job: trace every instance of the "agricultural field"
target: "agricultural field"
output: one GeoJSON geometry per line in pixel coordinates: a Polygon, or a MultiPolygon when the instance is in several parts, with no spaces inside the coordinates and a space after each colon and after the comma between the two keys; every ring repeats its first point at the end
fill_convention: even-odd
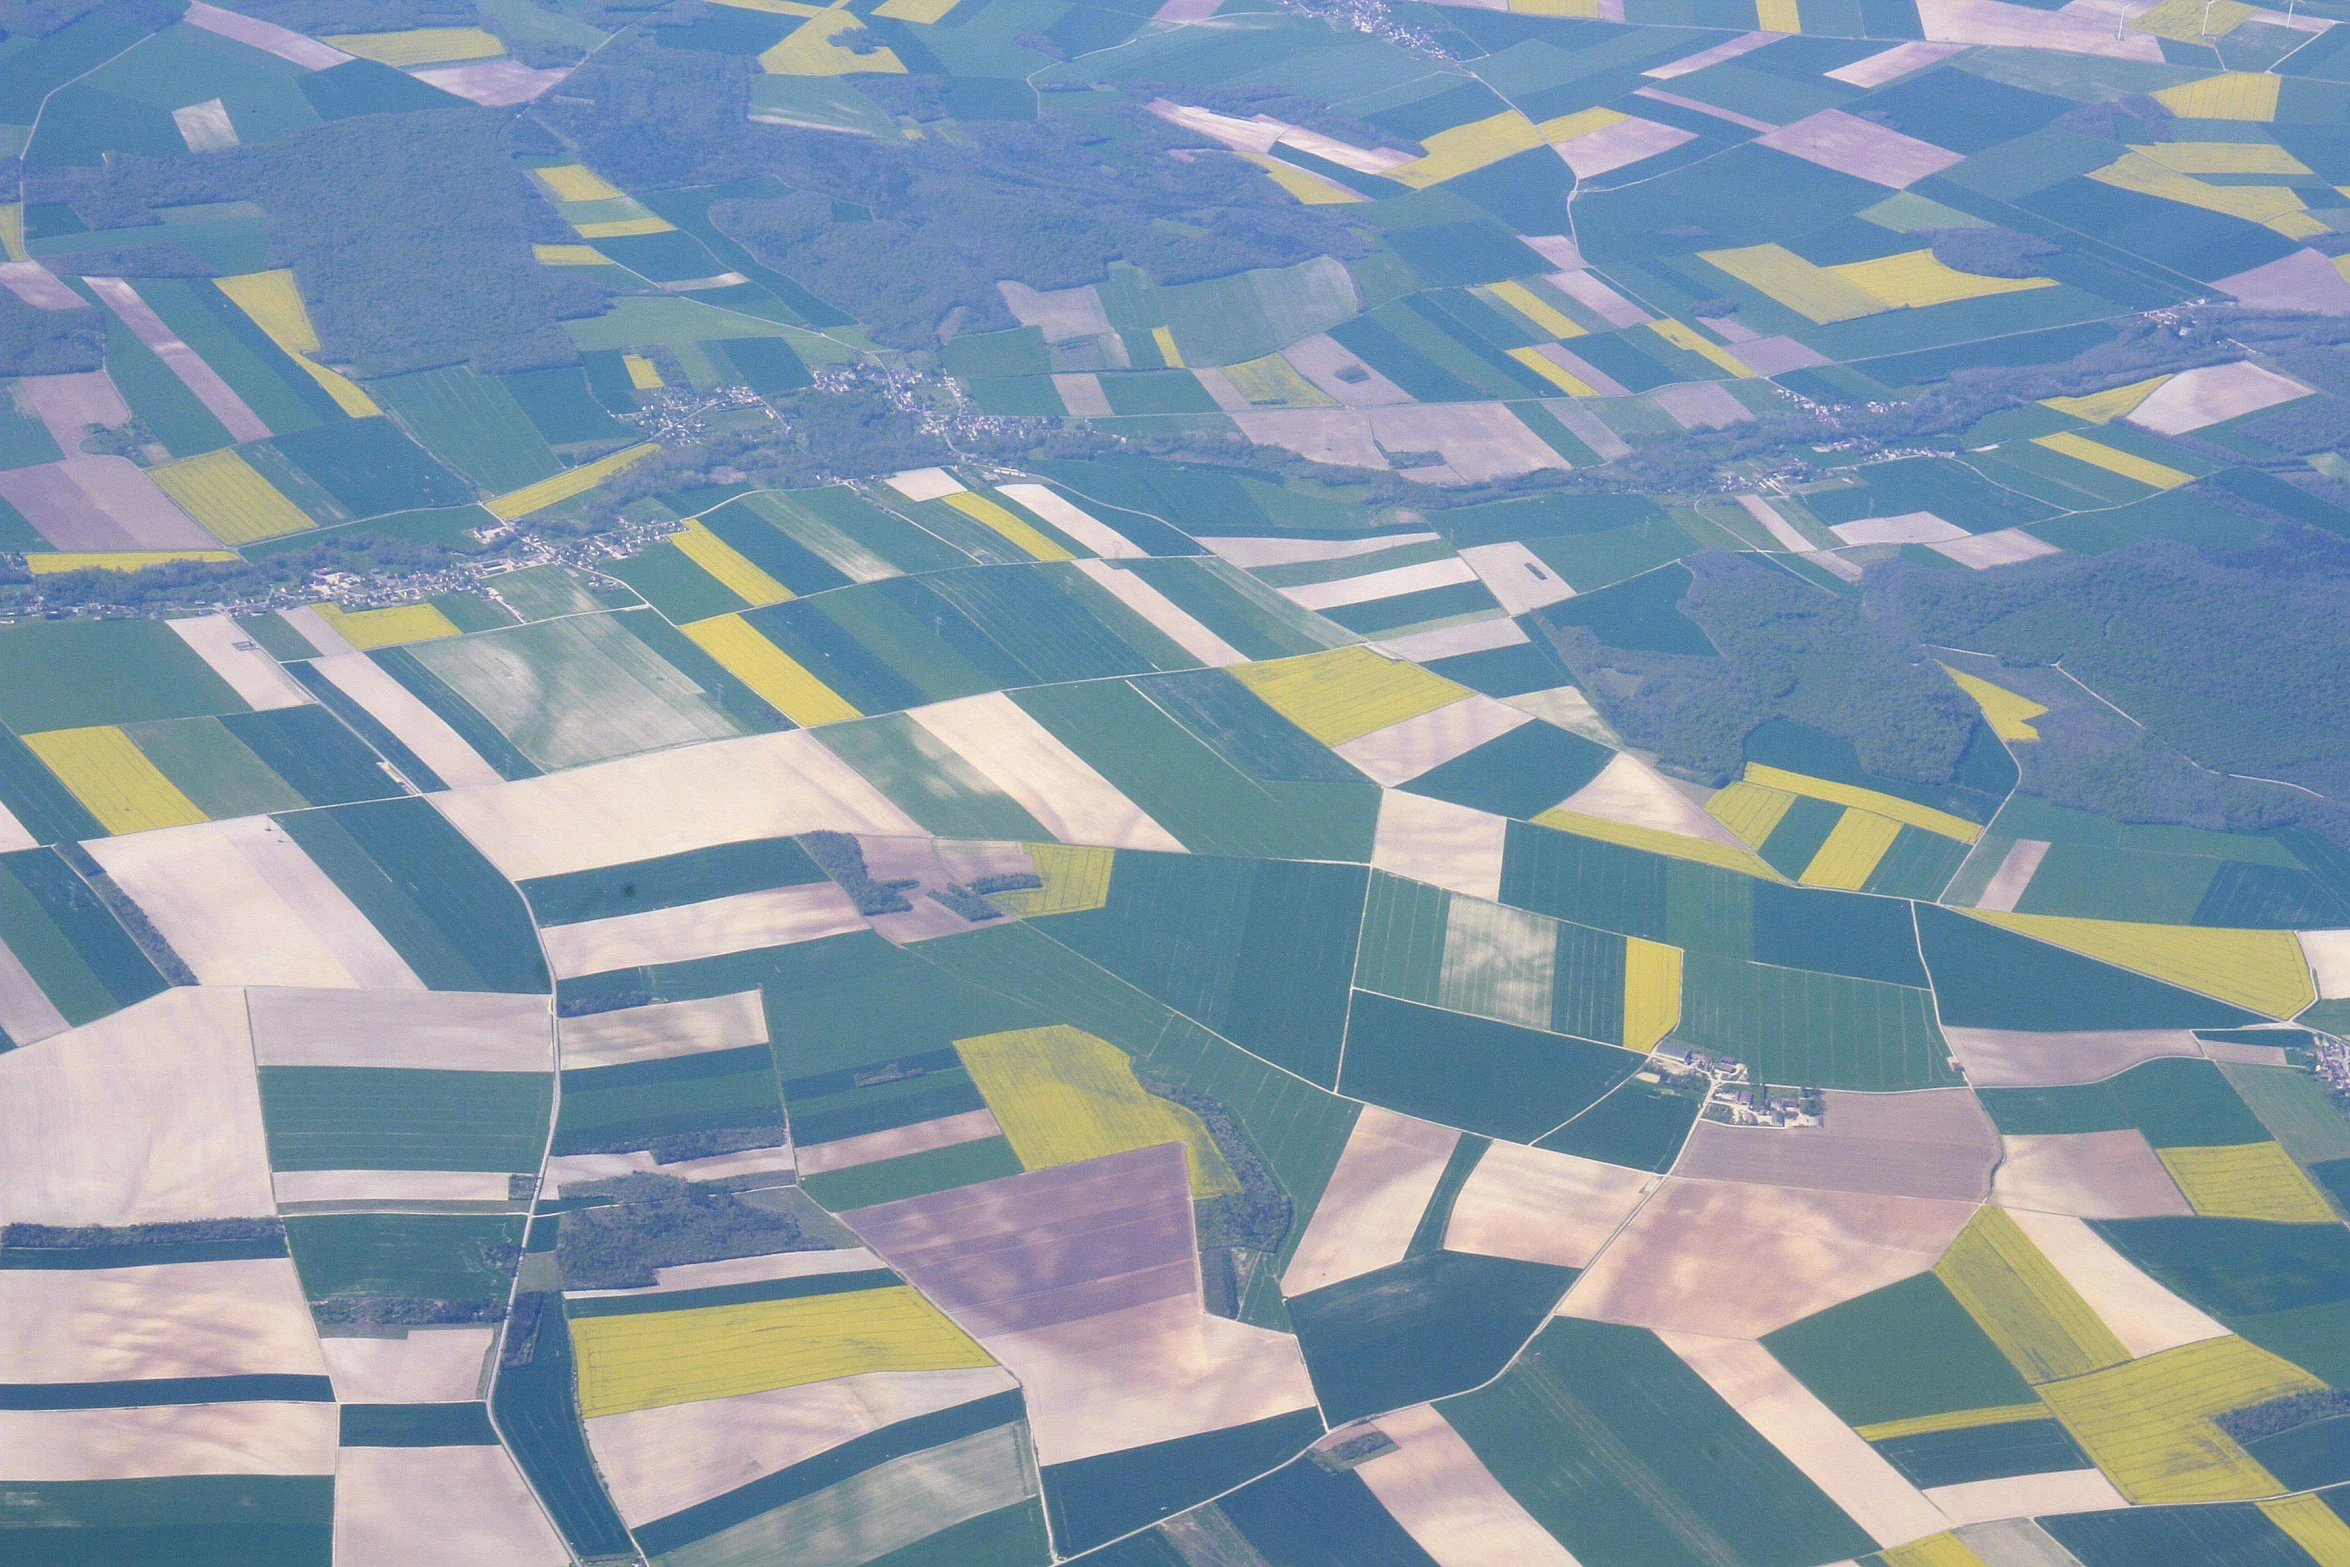
{"type": "Polygon", "coordinates": [[[678,0],[76,0],[0,5],[0,1563],[484,1567],[2350,1567],[2350,0],[1380,0],[678,0]]]}

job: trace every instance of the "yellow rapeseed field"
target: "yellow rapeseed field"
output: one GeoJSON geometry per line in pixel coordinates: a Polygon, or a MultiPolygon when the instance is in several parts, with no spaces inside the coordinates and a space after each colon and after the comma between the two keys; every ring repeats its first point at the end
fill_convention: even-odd
{"type": "Polygon", "coordinates": [[[2082,1375],[2128,1361],[2126,1348],[2003,1209],[1981,1208],[1935,1268],[1935,1274],[2023,1375],[2035,1383],[2082,1375]]]}
{"type": "Polygon", "coordinates": [[[1900,833],[1902,823],[1870,811],[1847,807],[1799,877],[1803,885],[1856,891],[1864,886],[1900,833]]]}
{"type": "Polygon", "coordinates": [[[1280,187],[1305,205],[1330,205],[1359,203],[1368,199],[1357,192],[1322,176],[1270,156],[1245,149],[1236,149],[1236,155],[1262,169],[1280,187]]]}
{"type": "Polygon", "coordinates": [[[581,1411],[587,1418],[763,1391],[873,1372],[965,1369],[992,1365],[992,1358],[912,1287],[897,1286],[677,1311],[582,1317],[572,1323],[581,1411]]]}
{"type": "Polygon", "coordinates": [[[1414,189],[1422,189],[1545,144],[1542,132],[1518,110],[1511,109],[1482,120],[1436,132],[1420,139],[1427,155],[1389,171],[1389,177],[1414,189]]]}
{"type": "Polygon", "coordinates": [[[626,194],[583,165],[572,164],[534,170],[534,176],[546,187],[556,200],[568,202],[613,200],[623,198],[626,194]]]}
{"type": "Polygon", "coordinates": [[[438,27],[386,32],[328,35],[322,41],[345,52],[398,68],[495,57],[506,53],[504,44],[493,34],[480,28],[438,27]]]}
{"type": "Polygon", "coordinates": [[[1563,339],[1586,335],[1585,329],[1567,314],[1522,283],[1506,281],[1489,285],[1485,291],[1555,338],[1563,339]]]}
{"type": "Polygon", "coordinates": [[[2048,1384],[2039,1390],[2072,1434],[2130,1502],[2144,1504],[2248,1500],[2277,1494],[2286,1488],[2216,1424],[2216,1415],[2324,1387],[2315,1375],[2232,1335],[2194,1343],[2090,1374],[2048,1384]]]}
{"type": "Polygon", "coordinates": [[[1237,1193],[1241,1186],[1196,1113],[1146,1094],[1134,1075],[1130,1058],[1106,1041],[1065,1024],[974,1037],[956,1041],[957,1052],[1024,1168],[1037,1170],[1176,1141],[1185,1143],[1193,1194],[1203,1198],[1237,1193]]]}
{"type": "Polygon", "coordinates": [[[355,382],[312,359],[322,346],[290,268],[218,278],[215,284],[330,395],[339,407],[354,418],[380,415],[382,410],[355,382]]]}
{"type": "Polygon", "coordinates": [[[2069,950],[2276,1017],[2291,1017],[2318,999],[2306,958],[2292,931],[2196,927],[1990,911],[1966,912],[2069,950]]]}
{"type": "Polygon", "coordinates": [[[803,728],[862,717],[857,709],[737,615],[729,614],[690,623],[681,628],[686,635],[762,698],[803,728]]]}
{"type": "Polygon", "coordinates": [[[1531,818],[1534,825],[1662,855],[1707,864],[1773,881],[1786,880],[1772,866],[1748,849],[1705,838],[1684,835],[1657,828],[1624,823],[1554,807],[1531,818]]]}
{"type": "Polygon", "coordinates": [[[1390,659],[1357,645],[1285,659],[1234,666],[1230,672],[1264,701],[1325,745],[1338,745],[1470,696],[1469,690],[1408,662],[1390,659]]]}
{"type": "Polygon", "coordinates": [[[2350,1567],[2350,1525],[2315,1494],[2305,1494],[2259,1503],[2260,1511],[2310,1556],[2318,1567],[2350,1567]]]}
{"type": "Polygon", "coordinates": [[[2171,378],[2168,374],[2077,397],[2056,397],[2043,400],[2043,405],[2060,412],[2095,423],[2104,424],[2128,415],[2171,378]]]}
{"type": "Polygon", "coordinates": [[[1701,252],[1701,259],[1817,323],[1825,324],[1877,314],[1889,307],[1877,296],[1829,270],[1812,264],[1778,244],[1701,252]]]}
{"type": "Polygon", "coordinates": [[[1043,884],[1041,888],[993,894],[991,900],[1011,915],[1030,917],[1094,910],[1106,906],[1113,876],[1116,850],[1103,847],[1035,843],[1023,845],[1043,884]]]}
{"type": "Polygon", "coordinates": [[[1519,347],[1506,351],[1511,358],[1571,396],[1598,396],[1596,389],[1564,367],[1541,353],[1534,347],[1519,347]]]}
{"type": "Polygon", "coordinates": [[[1731,784],[1716,793],[1706,804],[1707,812],[1751,846],[1759,848],[1781,822],[1798,797],[1792,793],[1741,780],[1731,784]]]}
{"type": "Polygon", "coordinates": [[[513,520],[531,514],[582,493],[634,463],[658,453],[659,443],[645,442],[485,502],[487,509],[502,519],[513,520]]]}
{"type": "Polygon", "coordinates": [[[2272,1141],[2232,1146],[2158,1149],[2158,1156],[2198,1215],[2284,1223],[2335,1224],[2340,1221],[2325,1197],[2280,1144],[2272,1141]]]}
{"type": "Polygon", "coordinates": [[[1638,1051],[1650,1051],[1676,1028],[1682,1015],[1684,954],[1681,948],[1628,936],[1625,963],[1622,1031],[1624,1047],[1638,1051]]]}
{"type": "Polygon", "coordinates": [[[26,557],[27,570],[37,575],[92,569],[133,572],[155,565],[181,561],[223,563],[240,558],[231,550],[164,550],[157,551],[60,552],[29,552],[26,557]]]}
{"type": "Polygon", "coordinates": [[[2056,286],[2053,278],[2001,278],[1957,271],[1936,259],[1931,250],[1923,249],[1872,260],[1842,264],[1826,269],[1894,307],[1918,308],[1988,296],[2056,286]]]}
{"type": "Polygon", "coordinates": [[[2284,185],[2219,185],[2185,174],[2143,154],[2131,150],[2106,167],[2092,171],[2088,177],[2119,188],[2260,223],[2293,237],[2305,237],[2314,225],[2318,232],[2325,232],[2323,224],[2307,215],[2306,203],[2299,193],[2284,185]]]}
{"type": "Polygon", "coordinates": [[[1994,1425],[2020,1423],[2051,1418],[2051,1411],[2041,1402],[1994,1406],[1900,1419],[1855,1427],[1857,1433],[1870,1442],[1994,1425]]]}
{"type": "Polygon", "coordinates": [[[1744,770],[1745,781],[1792,793],[1867,810],[1910,826],[1968,843],[1976,842],[1982,830],[1978,825],[1954,815],[1875,790],[1821,779],[1775,767],[1749,762],[1744,770]]]}
{"type": "Polygon", "coordinates": [[[1684,323],[1668,318],[1648,322],[1649,329],[1674,346],[1704,358],[1733,377],[1745,378],[1754,376],[1753,370],[1720,345],[1715,343],[1684,323]]]}
{"type": "Polygon", "coordinates": [[[437,606],[425,603],[351,612],[329,603],[316,606],[322,618],[357,649],[366,650],[458,636],[462,632],[437,606]]]}
{"type": "Polygon", "coordinates": [[[2193,474],[2115,448],[2070,431],[2034,437],[2034,444],[2156,489],[2168,489],[2192,482],[2193,474]]]}
{"type": "Polygon", "coordinates": [[[1942,668],[1977,704],[1990,728],[1998,738],[2011,741],[2034,741],[2040,738],[2037,728],[2029,721],[2049,711],[2046,706],[1982,678],[1943,663],[1942,668]]]}
{"type": "Polygon", "coordinates": [[[155,766],[118,726],[96,726],[25,735],[24,742],[111,834],[124,834],[202,822],[210,819],[155,766]]]}
{"type": "Polygon", "coordinates": [[[2282,78],[2266,73],[2230,72],[2156,91],[2153,96],[2175,115],[2185,119],[2221,119],[2263,122],[2275,121],[2282,78]]]}
{"type": "Polygon", "coordinates": [[[1038,561],[1061,561],[1075,558],[1072,552],[998,502],[970,490],[961,490],[943,497],[946,503],[982,524],[1038,561]]]}
{"type": "Polygon", "coordinates": [[[1285,359],[1276,354],[1224,368],[1225,374],[1237,390],[1253,404],[1263,406],[1300,407],[1336,407],[1336,400],[1311,383],[1285,359]]]}
{"type": "Polygon", "coordinates": [[[689,519],[680,532],[670,537],[670,542],[697,565],[753,607],[788,601],[796,596],[790,590],[711,531],[698,519],[689,519]]]}
{"type": "Polygon", "coordinates": [[[313,528],[316,524],[230,447],[150,468],[148,476],[205,529],[225,543],[240,545],[313,528]]]}

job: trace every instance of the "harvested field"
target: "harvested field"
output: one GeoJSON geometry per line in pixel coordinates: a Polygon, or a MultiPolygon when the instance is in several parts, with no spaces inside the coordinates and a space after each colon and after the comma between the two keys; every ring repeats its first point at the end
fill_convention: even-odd
{"type": "Polygon", "coordinates": [[[502,1445],[412,1447],[366,1446],[344,1448],[336,1464],[334,1558],[339,1567],[410,1567],[434,1561],[496,1563],[505,1567],[560,1567],[573,1560],[502,1445]]]}
{"type": "Polygon", "coordinates": [[[2295,380],[2244,360],[2233,364],[2195,368],[2177,374],[2156,389],[2125,416],[2128,422],[2165,435],[2181,434],[2310,395],[2312,389],[2295,380]]]}
{"type": "Polygon", "coordinates": [[[499,784],[503,777],[451,725],[365,654],[352,651],[315,660],[312,666],[385,728],[452,789],[499,784]]]}
{"type": "Polygon", "coordinates": [[[318,1341],[339,1402],[350,1404],[381,1403],[460,1403],[474,1400],[488,1356],[495,1344],[498,1330],[488,1327],[410,1329],[403,1337],[325,1338],[318,1341]]]}
{"type": "Polygon", "coordinates": [[[0,1054],[0,1215],[11,1221],[65,1226],[161,1223],[274,1214],[268,1159],[243,1000],[236,992],[181,987],[30,1048],[0,1054]]]}
{"type": "Polygon", "coordinates": [[[2066,1086],[2102,1081],[2144,1061],[2167,1057],[2201,1055],[2200,1044],[2191,1031],[2151,1029],[2078,1032],[2042,1032],[1945,1026],[1943,1034],[1974,1087],[2066,1086]]]}
{"type": "Polygon", "coordinates": [[[2021,1211],[2010,1218],[2133,1357],[2142,1357],[2223,1335],[2222,1325],[2160,1285],[2118,1252],[2079,1217],[2021,1211]]]}
{"type": "Polygon", "coordinates": [[[114,1268],[0,1268],[0,1308],[12,1330],[0,1347],[0,1383],[61,1384],[248,1375],[322,1376],[327,1370],[292,1261],[281,1257],[114,1268]]]}
{"type": "Polygon", "coordinates": [[[1165,594],[1139,576],[1097,560],[1075,561],[1075,570],[1105,590],[1176,644],[1183,652],[1209,666],[1222,667],[1248,662],[1246,655],[1173,602],[1165,594]]]}
{"type": "Polygon", "coordinates": [[[2105,1219],[2185,1215],[2192,1211],[2142,1133],[2133,1128],[2119,1131],[2004,1137],[2004,1156],[1993,1181],[1993,1200],[2004,1208],[2105,1219]]]}
{"type": "Polygon", "coordinates": [[[1491,698],[1473,694],[1457,702],[1399,722],[1333,748],[1337,754],[1378,783],[1391,787],[1404,783],[1532,720],[1530,716],[1491,698]]]}
{"type": "Polygon", "coordinates": [[[1830,108],[1758,137],[1760,144],[1836,171],[1900,190],[1963,161],[1962,155],[1830,108]]]}
{"type": "Polygon", "coordinates": [[[94,842],[90,851],[206,985],[266,985],[312,988],[378,987],[422,989],[422,982],[344,894],[281,827],[265,816],[184,827],[94,842]]]}
{"type": "Polygon", "coordinates": [[[541,995],[416,991],[297,990],[256,988],[247,995],[256,1062],[265,1066],[334,1066],[485,1071],[540,1072],[552,1070],[550,1003],[541,995]]]}
{"type": "Polygon", "coordinates": [[[1667,1332],[1659,1336],[1712,1389],[1881,1545],[1897,1545],[1946,1528],[1945,1517],[1883,1457],[1790,1374],[1760,1343],[1667,1332]]]}
{"type": "Polygon", "coordinates": [[[1506,542],[1463,549],[1460,557],[1469,563],[1480,579],[1508,613],[1518,615],[1573,596],[1575,589],[1522,543],[1506,542]]]}
{"type": "Polygon", "coordinates": [[[1000,1366],[963,1369],[873,1372],[707,1401],[663,1406],[597,1417],[586,1428],[600,1468],[625,1519],[636,1525],[665,1517],[812,1458],[884,1426],[1005,1391],[1016,1384],[1000,1366]]]}
{"type": "Polygon", "coordinates": [[[1280,357],[1321,392],[1348,408],[1368,408],[1412,403],[1412,396],[1385,376],[1360,361],[1355,354],[1324,334],[1316,334],[1282,350],[1280,357]]]}
{"type": "Polygon", "coordinates": [[[1164,1145],[854,1211],[845,1218],[877,1252],[975,1334],[1025,1387],[1040,1461],[1048,1465],[1254,1421],[1313,1404],[1311,1384],[1295,1339],[1204,1313],[1185,1162],[1180,1149],[1164,1145]]]}
{"type": "Polygon", "coordinates": [[[1579,1269],[1587,1267],[1659,1179],[1652,1174],[1513,1143],[1495,1142],[1489,1146],[1455,1199],[1443,1236],[1444,1249],[1579,1269]]]}
{"type": "Polygon", "coordinates": [[[1485,1563],[1509,1563],[1518,1567],[1578,1567],[1575,1560],[1490,1473],[1485,1464],[1433,1406],[1421,1405],[1370,1422],[1396,1446],[1356,1466],[1354,1472],[1387,1512],[1440,1567],[1472,1567],[1485,1563]]]}
{"type": "MultiPolygon", "coordinates": [[[[191,347],[181,340],[126,279],[95,277],[84,280],[144,346],[148,347],[221,424],[232,439],[241,442],[266,438],[274,432],[220,374],[191,347]]],[[[270,25],[240,17],[236,19],[255,27],[270,25]]]]}
{"type": "Polygon", "coordinates": [[[2000,1155],[2000,1137],[1970,1091],[1956,1088],[1892,1094],[1826,1092],[1824,1123],[1819,1127],[1749,1128],[1702,1120],[1694,1127],[1674,1172],[1684,1177],[1980,1202],[1991,1190],[1992,1167],[2000,1155]]]}
{"type": "Polygon", "coordinates": [[[312,699],[283,669],[228,616],[218,615],[170,620],[165,623],[255,712],[305,705],[312,699]]]}
{"type": "Polygon", "coordinates": [[[2127,34],[2113,26],[2113,17],[2103,10],[2084,7],[2047,11],[1999,0],[1922,0],[1918,8],[1924,34],[1929,41],[1966,45],[2051,50],[2160,64],[2163,58],[2159,40],[2143,34],[2127,34]]]}
{"type": "Polygon", "coordinates": [[[810,734],[795,731],[742,738],[612,762],[539,778],[433,795],[431,802],[510,878],[520,881],[683,853],[719,844],[793,835],[820,829],[919,836],[921,828],[810,734]]]}
{"type": "Polygon", "coordinates": [[[1009,483],[999,486],[1000,492],[1105,559],[1144,558],[1149,553],[1051,488],[1038,483],[1009,483]]]}
{"type": "Polygon", "coordinates": [[[338,1409],[333,1403],[244,1402],[98,1409],[0,1410],[0,1451],[10,1454],[9,1477],[19,1483],[133,1479],[190,1475],[332,1475],[338,1459],[338,1409]]]}
{"type": "Polygon", "coordinates": [[[81,308],[84,301],[38,261],[12,260],[0,263],[0,284],[26,304],[38,309],[69,310],[81,308]]]}
{"type": "Polygon", "coordinates": [[[1645,1204],[1569,1293],[1561,1315],[1732,1338],[1755,1338],[1834,1305],[1930,1269],[1975,1210],[1968,1203],[1850,1193],[1810,1192],[1673,1177],[1645,1204]]]}
{"type": "Polygon", "coordinates": [[[1459,1138],[1458,1132],[1367,1104],[1361,1111],[1281,1280],[1284,1294],[1294,1297],[1402,1260],[1459,1138]]]}
{"type": "Polygon", "coordinates": [[[1378,869],[1490,901],[1499,900],[1508,819],[1423,796],[1389,790],[1383,793],[1371,864],[1378,869]]]}
{"type": "Polygon", "coordinates": [[[563,80],[570,72],[562,69],[532,69],[513,59],[494,59],[465,64],[417,69],[412,73],[419,81],[486,107],[507,107],[535,100],[563,80]]]}
{"type": "MultiPolygon", "coordinates": [[[[2101,1470],[2093,1468],[2025,1475],[1935,1488],[1924,1493],[1950,1521],[1963,1529],[1971,1525],[2056,1514],[2105,1510],[2129,1505],[2101,1470]]],[[[1999,1557],[1984,1554],[1987,1567],[2067,1567],[2065,1559],[2054,1555],[1999,1557]]]]}
{"type": "Polygon", "coordinates": [[[754,989],[710,998],[644,1006],[562,1020],[558,1025],[562,1064],[567,1069],[618,1065],[767,1043],[769,1036],[760,992],[754,989]]]}
{"type": "Polygon", "coordinates": [[[1591,179],[1646,159],[1695,139],[1692,132],[1634,116],[1622,116],[1609,124],[1553,144],[1560,158],[1571,168],[1579,179],[1591,179]]]}
{"type": "Polygon", "coordinates": [[[2328,315],[2350,315],[2350,281],[2322,254],[2305,248],[2280,259],[2216,281],[2215,287],[2236,297],[2241,304],[2257,308],[2304,311],[2328,315]]]}
{"type": "Polygon", "coordinates": [[[1034,718],[999,692],[914,709],[908,716],[1012,798],[1063,842],[1183,852],[1183,845],[1034,718]]]}
{"type": "Polygon", "coordinates": [[[1627,753],[1617,753],[1593,779],[1561,802],[1558,809],[1577,815],[1738,847],[1741,841],[1718,820],[1643,761],[1627,753]]]}
{"type": "Polygon", "coordinates": [[[105,370],[67,374],[25,376],[16,381],[13,393],[19,405],[26,407],[42,422],[61,453],[72,454],[81,451],[81,443],[93,426],[110,430],[119,428],[131,418],[131,411],[105,370]]]}
{"type": "Polygon", "coordinates": [[[991,1111],[982,1109],[800,1147],[797,1151],[797,1166],[804,1176],[843,1169],[1005,1135],[991,1111]]]}
{"type": "Polygon", "coordinates": [[[189,25],[244,43],[309,70],[325,70],[350,60],[353,56],[298,32],[210,4],[205,0],[194,0],[182,20],[189,25]]]}
{"type": "Polygon", "coordinates": [[[271,1180],[280,1209],[289,1212],[304,1205],[324,1203],[414,1204],[460,1202],[506,1204],[511,1200],[511,1176],[503,1171],[387,1170],[365,1169],[357,1170],[298,1170],[277,1172],[271,1180]]]}
{"type": "Polygon", "coordinates": [[[0,471],[0,498],[16,508],[53,546],[66,551],[150,551],[217,549],[220,543],[182,512],[145,472],[123,457],[80,455],[57,462],[0,471]]]}
{"type": "Polygon", "coordinates": [[[1959,45],[1913,42],[1901,44],[1822,74],[1830,78],[1864,89],[1873,89],[1934,65],[1960,51],[1959,45]]]}
{"type": "Polygon", "coordinates": [[[699,903],[545,929],[540,933],[550,965],[559,979],[794,944],[867,928],[850,895],[828,882],[738,894],[699,903]]]}

